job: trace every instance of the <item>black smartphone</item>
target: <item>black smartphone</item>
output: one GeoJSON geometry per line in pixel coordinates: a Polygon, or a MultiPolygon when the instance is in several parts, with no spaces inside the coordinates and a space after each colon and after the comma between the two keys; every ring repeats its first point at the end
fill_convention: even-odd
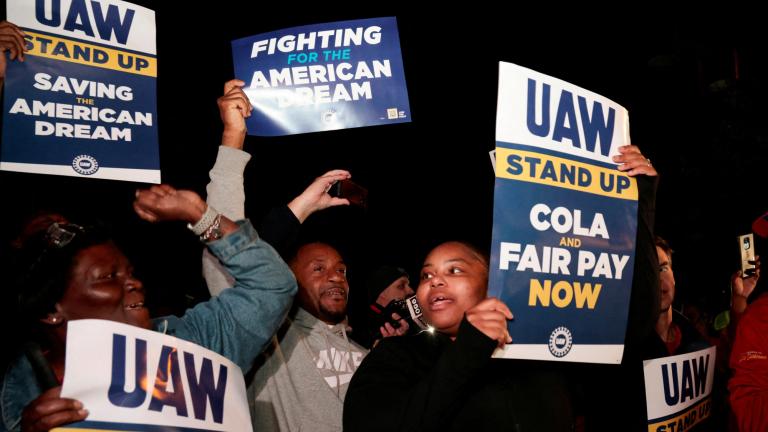
{"type": "Polygon", "coordinates": [[[346,179],[338,181],[332,185],[328,193],[332,196],[336,197],[345,198],[349,200],[351,204],[353,204],[365,208],[367,207],[367,200],[368,190],[365,188],[350,180],[346,179]]]}

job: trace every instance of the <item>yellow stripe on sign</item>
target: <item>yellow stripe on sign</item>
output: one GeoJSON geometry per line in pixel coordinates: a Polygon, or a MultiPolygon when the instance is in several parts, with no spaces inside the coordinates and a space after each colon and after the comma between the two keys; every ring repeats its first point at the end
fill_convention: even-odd
{"type": "Polygon", "coordinates": [[[153,57],[119,50],[64,38],[40,34],[26,30],[27,42],[33,46],[25,55],[32,55],[96,67],[147,76],[157,77],[157,59],[153,57]]]}
{"type": "Polygon", "coordinates": [[[497,147],[496,152],[496,175],[500,178],[523,181],[585,192],[599,195],[636,201],[638,197],[637,180],[613,168],[607,168],[535,152],[497,147]]]}
{"type": "Polygon", "coordinates": [[[688,431],[696,425],[709,417],[710,411],[709,411],[711,400],[708,398],[702,402],[692,407],[675,417],[648,425],[648,432],[683,432],[688,431]]]}
{"type": "Polygon", "coordinates": [[[58,427],[50,430],[49,432],[120,432],[120,430],[114,429],[94,429],[74,428],[68,427],[58,427]]]}

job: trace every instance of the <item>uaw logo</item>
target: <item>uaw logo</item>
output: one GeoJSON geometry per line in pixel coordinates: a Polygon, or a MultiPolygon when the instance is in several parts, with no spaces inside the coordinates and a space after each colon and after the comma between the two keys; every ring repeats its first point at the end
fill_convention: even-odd
{"type": "Polygon", "coordinates": [[[332,109],[325,111],[321,114],[321,118],[324,123],[329,124],[334,123],[336,122],[338,117],[337,114],[336,110],[332,109]]]}
{"type": "Polygon", "coordinates": [[[98,171],[99,167],[98,163],[96,159],[89,155],[78,155],[73,159],[72,166],[75,171],[80,174],[85,175],[91,175],[98,171]]]}
{"type": "Polygon", "coordinates": [[[561,326],[555,329],[550,335],[548,347],[551,353],[556,357],[561,358],[567,355],[571,349],[572,345],[572,335],[568,328],[561,326]]]}

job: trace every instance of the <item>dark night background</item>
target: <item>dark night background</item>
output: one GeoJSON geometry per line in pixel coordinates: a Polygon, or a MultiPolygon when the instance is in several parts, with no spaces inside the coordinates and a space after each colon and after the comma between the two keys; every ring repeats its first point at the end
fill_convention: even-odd
{"type": "MultiPolygon", "coordinates": [[[[768,126],[764,101],[768,92],[768,50],[762,29],[749,23],[747,11],[734,18],[718,10],[705,18],[679,13],[631,14],[639,23],[627,24],[627,13],[614,20],[593,18],[598,14],[584,14],[585,19],[561,10],[556,18],[544,13],[518,12],[513,18],[481,7],[416,14],[394,6],[374,10],[288,7],[282,11],[263,11],[261,2],[219,2],[203,4],[139,1],[157,12],[159,73],[158,82],[158,119],[163,182],[203,193],[222,133],[216,101],[232,71],[230,40],[291,26],[382,16],[397,16],[412,117],[411,123],[272,138],[247,137],[245,149],[254,155],[246,173],[247,213],[256,222],[273,206],[285,204],[319,175],[332,168],[350,169],[355,181],[369,188],[369,209],[334,208],[312,216],[304,228],[309,237],[320,236],[339,246],[349,265],[352,302],[359,307],[366,273],[381,263],[399,264],[411,272],[413,283],[426,252],[443,239],[468,239],[489,250],[494,179],[488,154],[494,144],[498,60],[512,62],[561,79],[610,98],[629,109],[632,139],[661,172],[657,209],[657,231],[673,244],[679,302],[701,301],[715,313],[728,307],[729,275],[738,267],[737,235],[749,232],[752,221],[768,210],[765,191],[768,166],[768,126]]],[[[138,220],[131,208],[134,190],[145,184],[1,172],[0,180],[3,202],[0,218],[2,243],[12,240],[24,217],[38,209],[58,210],[74,219],[94,217],[111,222],[144,280],[154,313],[181,312],[189,304],[208,296],[200,275],[200,243],[181,225],[152,226],[138,220]]],[[[766,247],[765,241],[757,242],[758,253],[766,247]]]]}

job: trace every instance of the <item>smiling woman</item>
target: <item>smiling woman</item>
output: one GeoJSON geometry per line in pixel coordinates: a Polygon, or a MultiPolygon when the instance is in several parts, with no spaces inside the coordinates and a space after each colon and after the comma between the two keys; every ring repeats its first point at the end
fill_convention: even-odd
{"type": "Polygon", "coordinates": [[[67,223],[62,217],[49,215],[32,220],[17,244],[16,284],[21,316],[27,321],[22,328],[35,329],[28,339],[43,348],[27,350],[30,360],[20,355],[5,372],[0,390],[0,429],[11,431],[47,431],[58,426],[87,419],[88,407],[75,400],[61,397],[61,383],[64,378],[68,322],[83,319],[102,319],[165,332],[215,351],[247,370],[280,324],[296,290],[295,280],[287,266],[272,248],[260,239],[248,221],[233,222],[217,213],[194,192],[176,190],[164,184],[137,192],[134,208],[140,217],[151,222],[167,220],[188,222],[222,264],[230,269],[235,285],[213,301],[201,304],[179,317],[170,316],[152,320],[144,303],[144,286],[135,276],[131,263],[102,229],[67,223]]]}

